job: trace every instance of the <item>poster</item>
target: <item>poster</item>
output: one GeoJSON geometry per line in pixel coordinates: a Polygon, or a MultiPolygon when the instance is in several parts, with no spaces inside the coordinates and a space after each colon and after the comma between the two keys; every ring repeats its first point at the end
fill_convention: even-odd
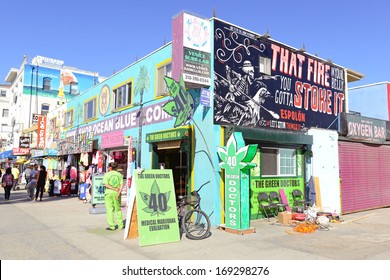
{"type": "Polygon", "coordinates": [[[103,204],[105,203],[104,199],[105,187],[102,183],[104,174],[94,174],[92,180],[92,204],[103,204]]]}
{"type": "Polygon", "coordinates": [[[178,222],[178,217],[176,205],[176,200],[172,172],[172,170],[152,169],[154,170],[146,170],[139,174],[135,171],[133,178],[135,184],[131,188],[135,186],[136,192],[139,238],[139,242],[140,246],[145,246],[163,243],[174,242],[180,241],[180,234],[178,222]]]}

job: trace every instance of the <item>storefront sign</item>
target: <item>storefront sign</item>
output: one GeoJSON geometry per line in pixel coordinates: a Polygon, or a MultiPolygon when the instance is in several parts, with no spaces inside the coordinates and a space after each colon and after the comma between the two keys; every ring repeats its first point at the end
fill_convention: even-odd
{"type": "Polygon", "coordinates": [[[187,87],[199,87],[196,85],[210,85],[210,56],[211,48],[210,27],[210,23],[208,19],[203,19],[187,13],[181,13],[173,19],[172,26],[173,42],[172,46],[173,50],[172,77],[178,80],[180,74],[182,74],[187,87]]]}
{"type": "Polygon", "coordinates": [[[13,148],[12,150],[12,154],[15,155],[25,155],[30,154],[30,149],[28,148],[13,148]]]}
{"type": "Polygon", "coordinates": [[[38,136],[37,148],[40,149],[44,149],[46,145],[46,116],[39,116],[38,119],[38,128],[37,132],[38,136]]]}
{"type": "Polygon", "coordinates": [[[155,142],[167,141],[178,140],[184,139],[189,137],[190,133],[188,128],[180,128],[176,129],[173,129],[164,131],[160,131],[146,134],[146,142],[150,143],[155,142]]]}
{"type": "Polygon", "coordinates": [[[249,170],[257,165],[251,162],[256,154],[257,144],[250,145],[246,146],[241,132],[234,132],[230,137],[227,142],[226,148],[218,147],[218,154],[221,160],[219,164],[220,167],[225,170],[225,226],[234,229],[248,229],[250,217],[249,208],[249,170]]]}
{"type": "Polygon", "coordinates": [[[179,228],[174,185],[173,181],[172,170],[165,169],[165,170],[156,169],[154,170],[146,170],[139,174],[134,171],[134,177],[135,183],[132,188],[136,187],[136,194],[139,236],[139,242],[140,246],[144,246],[163,243],[180,241],[180,233],[179,228]]]}
{"type": "Polygon", "coordinates": [[[32,126],[38,124],[38,120],[41,115],[39,114],[33,114],[32,119],[32,126]]]}
{"type": "MultiPolygon", "coordinates": [[[[276,191],[278,194],[280,189],[283,189],[286,195],[287,195],[288,203],[291,207],[293,205],[293,201],[292,196],[287,194],[291,194],[293,189],[298,189],[302,191],[304,190],[304,181],[303,177],[296,177],[292,178],[277,178],[255,179],[251,179],[250,186],[251,192],[250,203],[251,207],[250,211],[252,220],[258,218],[258,196],[259,192],[264,192],[268,193],[271,191],[276,191]]],[[[302,160],[301,158],[297,160],[302,160]]]]}
{"type": "Polygon", "coordinates": [[[188,48],[184,48],[184,55],[183,76],[184,82],[188,82],[193,84],[210,85],[210,53],[203,52],[188,48]]]}
{"type": "Polygon", "coordinates": [[[364,117],[357,115],[342,113],[340,116],[340,133],[350,139],[359,140],[365,142],[383,144],[386,140],[387,136],[386,121],[382,120],[364,117]]]}
{"type": "Polygon", "coordinates": [[[19,148],[30,148],[30,137],[28,137],[20,136],[19,139],[19,148]]]}
{"type": "MultiPolygon", "coordinates": [[[[137,116],[139,109],[135,109],[128,112],[125,112],[119,115],[110,118],[106,118],[100,121],[80,127],[76,129],[67,131],[65,136],[68,137],[75,136],[79,134],[91,133],[95,136],[116,131],[125,130],[138,127],[139,118],[137,116]]],[[[172,120],[172,116],[168,115],[162,108],[162,107],[165,102],[161,102],[148,106],[143,106],[142,111],[142,116],[144,116],[144,126],[158,123],[170,120],[172,120]]]]}
{"type": "Polygon", "coordinates": [[[40,150],[32,149],[30,150],[31,156],[32,157],[40,157],[44,156],[44,150],[40,150]]]}
{"type": "Polygon", "coordinates": [[[119,131],[105,134],[102,134],[101,139],[101,148],[104,149],[114,147],[120,147],[124,146],[124,135],[123,130],[119,131]]]}
{"type": "Polygon", "coordinates": [[[94,174],[92,177],[92,204],[103,204],[105,203],[104,199],[105,187],[102,183],[103,179],[103,175],[99,174],[94,174]]]}

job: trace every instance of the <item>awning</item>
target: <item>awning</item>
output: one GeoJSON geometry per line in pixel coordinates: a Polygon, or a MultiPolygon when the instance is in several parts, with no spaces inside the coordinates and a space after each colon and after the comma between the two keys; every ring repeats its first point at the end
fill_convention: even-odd
{"type": "Polygon", "coordinates": [[[35,131],[39,130],[38,129],[38,124],[36,124],[34,125],[29,128],[23,130],[22,133],[25,134],[35,131]]]}
{"type": "Polygon", "coordinates": [[[302,145],[313,145],[313,138],[311,135],[303,134],[302,132],[288,131],[284,131],[267,129],[246,127],[230,126],[225,128],[225,138],[228,139],[232,133],[237,132],[242,132],[243,138],[246,140],[251,140],[268,142],[275,143],[285,144],[302,145]]]}
{"type": "Polygon", "coordinates": [[[158,150],[171,149],[176,149],[180,148],[181,144],[181,140],[171,140],[173,141],[169,141],[157,142],[157,148],[158,150]]]}
{"type": "Polygon", "coordinates": [[[9,151],[5,151],[1,153],[0,154],[0,159],[17,158],[13,155],[12,154],[12,150],[7,150],[9,151]]]}
{"type": "Polygon", "coordinates": [[[20,157],[16,159],[15,163],[22,164],[26,162],[27,161],[26,157],[20,157]]]}

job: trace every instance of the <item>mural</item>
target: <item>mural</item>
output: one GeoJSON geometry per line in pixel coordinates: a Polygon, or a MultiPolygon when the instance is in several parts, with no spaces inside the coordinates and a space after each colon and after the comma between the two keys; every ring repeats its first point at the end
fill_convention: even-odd
{"type": "Polygon", "coordinates": [[[65,120],[65,113],[66,107],[62,106],[57,109],[56,110],[49,113],[48,117],[47,134],[46,147],[50,149],[57,149],[57,143],[60,138],[64,128],[65,120]]]}
{"type": "Polygon", "coordinates": [[[99,96],[99,111],[102,116],[106,115],[109,109],[111,97],[111,91],[108,85],[104,85],[101,90],[99,96]]]}
{"type": "Polygon", "coordinates": [[[43,66],[37,66],[26,64],[24,74],[24,81],[23,94],[40,96],[45,97],[58,98],[58,103],[62,103],[73,98],[75,93],[77,94],[86,90],[94,85],[96,77],[89,75],[74,72],[68,69],[56,69],[43,66]],[[44,87],[45,81],[48,82],[44,87]]]}
{"type": "Polygon", "coordinates": [[[306,131],[309,127],[316,127],[338,129],[337,115],[344,109],[344,69],[271,41],[262,39],[256,35],[236,27],[216,20],[214,25],[215,31],[214,58],[214,80],[215,86],[214,93],[214,123],[223,125],[230,124],[244,126],[306,131]]]}

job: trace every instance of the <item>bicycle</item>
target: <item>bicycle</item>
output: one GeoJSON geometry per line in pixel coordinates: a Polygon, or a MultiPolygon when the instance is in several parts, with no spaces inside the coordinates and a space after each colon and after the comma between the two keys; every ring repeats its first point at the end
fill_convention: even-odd
{"type": "Polygon", "coordinates": [[[191,192],[190,195],[182,196],[178,196],[177,206],[179,221],[179,225],[181,232],[185,232],[188,239],[196,240],[200,240],[206,238],[210,236],[210,221],[208,216],[205,212],[201,210],[200,206],[200,202],[201,198],[199,192],[203,186],[209,183],[209,181],[202,185],[199,189],[191,192]],[[192,209],[188,211],[188,206],[192,207],[192,209]]]}

